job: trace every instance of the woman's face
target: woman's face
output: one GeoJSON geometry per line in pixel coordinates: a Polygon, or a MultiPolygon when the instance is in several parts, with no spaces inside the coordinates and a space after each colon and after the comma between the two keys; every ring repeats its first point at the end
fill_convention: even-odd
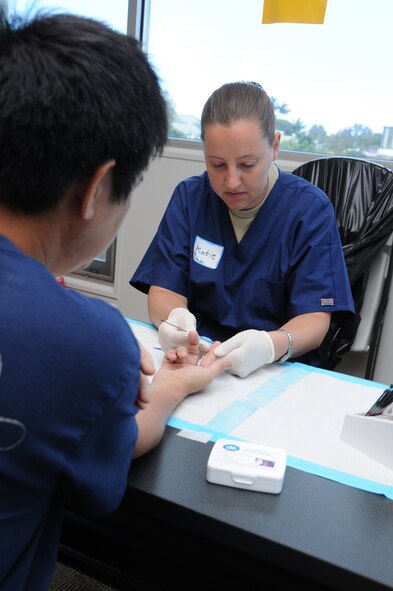
{"type": "Polygon", "coordinates": [[[207,171],[213,189],[229,208],[239,211],[254,208],[264,199],[268,186],[268,175],[272,161],[276,159],[278,155],[280,140],[280,134],[276,133],[272,147],[263,135],[258,122],[253,120],[236,120],[227,125],[216,123],[205,126],[204,150],[207,171]]]}

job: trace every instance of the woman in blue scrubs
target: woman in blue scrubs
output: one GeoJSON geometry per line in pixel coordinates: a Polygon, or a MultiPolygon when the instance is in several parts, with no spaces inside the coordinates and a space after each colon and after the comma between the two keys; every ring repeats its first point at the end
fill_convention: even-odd
{"type": "Polygon", "coordinates": [[[274,107],[260,84],[249,82],[237,82],[223,85],[213,93],[204,106],[201,123],[206,172],[183,181],[176,187],[154,239],[130,281],[131,285],[148,294],[149,317],[159,329],[160,343],[165,350],[183,343],[189,330],[197,328],[199,335],[223,342],[215,351],[217,356],[228,356],[233,360],[232,373],[243,377],[265,364],[290,358],[317,366],[319,362],[319,348],[328,330],[332,314],[350,314],[354,311],[351,291],[332,204],[322,191],[300,177],[280,171],[276,165],[281,135],[275,129],[274,107]]]}

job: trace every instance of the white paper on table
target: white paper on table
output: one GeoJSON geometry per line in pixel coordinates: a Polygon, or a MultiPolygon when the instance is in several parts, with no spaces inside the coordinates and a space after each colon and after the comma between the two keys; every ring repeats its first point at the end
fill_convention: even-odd
{"type": "MultiPolygon", "coordinates": [[[[217,432],[253,442],[285,449],[290,456],[359,478],[373,481],[393,487],[393,471],[341,440],[340,435],[346,413],[366,411],[378,398],[384,386],[368,381],[354,378],[338,373],[318,370],[301,364],[286,363],[282,365],[274,364],[263,367],[246,378],[240,378],[226,373],[221,375],[202,392],[189,396],[177,407],[172,416],[176,419],[184,422],[184,428],[189,429],[194,424],[217,432]],[[232,429],[226,430],[226,426],[237,422],[232,429]]],[[[136,337],[152,355],[158,369],[163,355],[158,348],[158,332],[149,325],[130,324],[136,337]]]]}

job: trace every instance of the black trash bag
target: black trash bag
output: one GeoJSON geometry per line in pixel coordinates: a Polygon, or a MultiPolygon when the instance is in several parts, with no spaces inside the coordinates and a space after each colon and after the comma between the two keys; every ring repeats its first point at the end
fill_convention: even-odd
{"type": "Polygon", "coordinates": [[[366,160],[347,157],[329,157],[312,160],[296,168],[293,173],[309,181],[323,190],[331,200],[335,211],[356,312],[355,317],[339,316],[333,321],[321,347],[321,367],[328,369],[335,369],[340,361],[343,354],[351,348],[361,319],[360,315],[370,267],[375,258],[382,250],[393,230],[393,172],[388,168],[366,160]]]}

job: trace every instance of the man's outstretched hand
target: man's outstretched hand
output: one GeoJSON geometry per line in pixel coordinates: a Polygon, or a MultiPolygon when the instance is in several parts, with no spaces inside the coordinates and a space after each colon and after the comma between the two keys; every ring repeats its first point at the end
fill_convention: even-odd
{"type": "Polygon", "coordinates": [[[201,358],[199,335],[195,330],[188,333],[188,342],[187,347],[179,347],[175,350],[168,350],[165,354],[162,364],[155,376],[153,382],[159,382],[169,380],[174,380],[174,386],[177,384],[176,388],[181,388],[184,392],[184,397],[189,394],[197,392],[203,389],[215,379],[219,375],[232,367],[232,361],[227,358],[217,358],[214,354],[214,349],[221,343],[217,342],[213,343],[207,353],[201,358]]]}

